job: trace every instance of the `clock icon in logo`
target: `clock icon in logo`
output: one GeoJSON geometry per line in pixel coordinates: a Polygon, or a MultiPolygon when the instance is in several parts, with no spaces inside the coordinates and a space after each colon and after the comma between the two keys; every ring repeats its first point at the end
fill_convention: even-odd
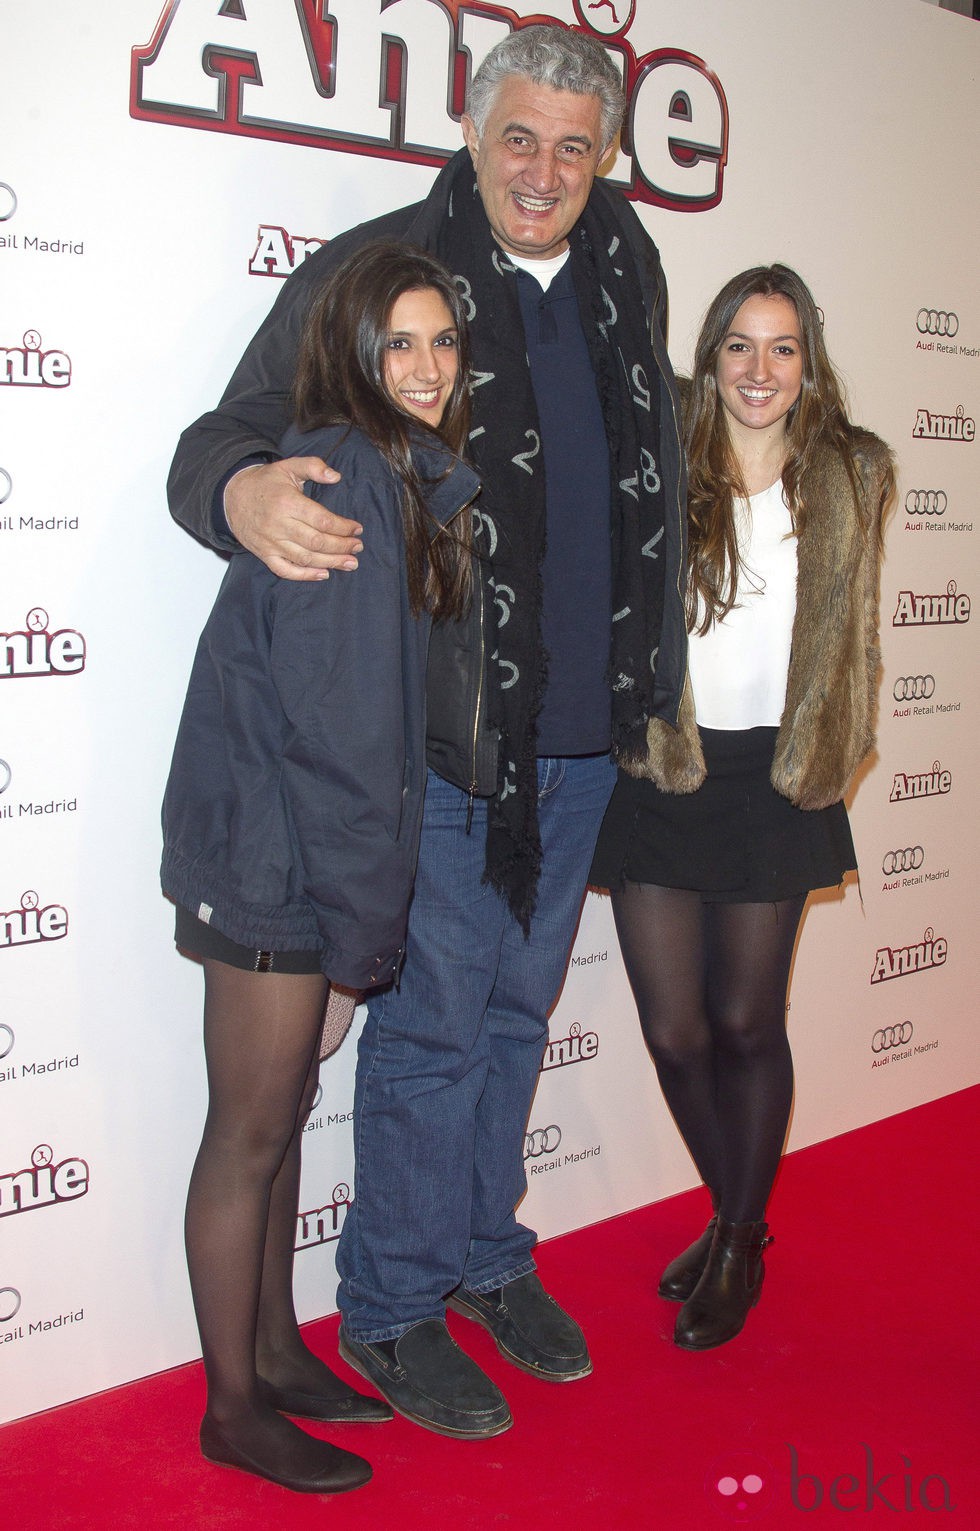
{"type": "Polygon", "coordinates": [[[636,0],[574,0],[574,7],[580,22],[594,33],[602,37],[617,38],[626,33],[634,20],[636,9],[636,0]]]}

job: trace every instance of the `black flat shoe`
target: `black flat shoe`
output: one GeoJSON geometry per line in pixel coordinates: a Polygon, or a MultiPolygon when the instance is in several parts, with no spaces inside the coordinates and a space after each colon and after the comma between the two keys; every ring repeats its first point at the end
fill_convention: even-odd
{"type": "Polygon", "coordinates": [[[372,1478],[372,1468],[365,1459],[329,1444],[309,1437],[318,1449],[318,1464],[310,1472],[296,1474],[278,1469],[275,1464],[260,1462],[228,1441],[210,1416],[205,1414],[200,1429],[200,1446],[203,1457],[213,1464],[234,1468],[260,1477],[296,1492],[323,1494],[344,1492],[360,1487],[372,1478]]]}
{"type": "Polygon", "coordinates": [[[692,1294],[681,1309],[675,1326],[674,1341],[681,1348],[703,1350],[725,1344],[740,1332],[751,1309],[759,1301],[764,1277],[763,1252],[772,1241],[766,1222],[730,1224],[719,1215],[705,1269],[692,1294]]]}
{"type": "Polygon", "coordinates": [[[717,1218],[713,1216],[701,1236],[677,1257],[666,1266],[659,1283],[657,1295],[669,1301],[685,1302],[693,1293],[707,1263],[717,1218]]]}
{"type": "Polygon", "coordinates": [[[261,1378],[259,1380],[259,1393],[263,1401],[279,1412],[300,1418],[329,1423],[376,1423],[390,1421],[394,1415],[389,1403],[382,1399],[360,1393],[337,1377],[335,1392],[332,1386],[329,1392],[309,1393],[293,1389],[279,1388],[261,1378]]]}

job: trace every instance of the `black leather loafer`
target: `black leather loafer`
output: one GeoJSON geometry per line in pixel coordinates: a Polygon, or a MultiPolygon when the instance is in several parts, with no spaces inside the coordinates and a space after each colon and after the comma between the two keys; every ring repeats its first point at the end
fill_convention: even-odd
{"type": "Polygon", "coordinates": [[[549,1381],[564,1382],[588,1376],[593,1369],[585,1338],[579,1326],[546,1292],[535,1271],[482,1295],[460,1287],[449,1299],[449,1307],[480,1324],[490,1332],[503,1356],[524,1371],[549,1381]]]}
{"type": "Polygon", "coordinates": [[[443,1319],[428,1319],[414,1326],[392,1341],[369,1343],[357,1342],[341,1327],[338,1352],[347,1363],[372,1383],[401,1415],[429,1430],[461,1439],[484,1439],[508,1430],[513,1422],[508,1404],[496,1385],[453,1341],[443,1319]]]}

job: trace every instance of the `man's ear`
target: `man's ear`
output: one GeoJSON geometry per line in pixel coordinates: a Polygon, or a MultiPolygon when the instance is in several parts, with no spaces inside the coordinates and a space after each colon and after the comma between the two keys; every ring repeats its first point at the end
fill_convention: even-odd
{"type": "Polygon", "coordinates": [[[465,144],[471,156],[472,161],[475,169],[479,155],[479,135],[473,120],[468,114],[462,114],[461,125],[465,144]]]}

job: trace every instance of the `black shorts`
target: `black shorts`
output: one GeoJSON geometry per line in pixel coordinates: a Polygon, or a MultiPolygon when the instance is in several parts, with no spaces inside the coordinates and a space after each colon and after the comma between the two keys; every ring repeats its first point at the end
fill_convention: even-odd
{"type": "Polygon", "coordinates": [[[842,802],[820,810],[801,810],[773,789],[770,778],[777,729],[758,728],[744,731],[700,730],[708,774],[702,786],[692,794],[667,794],[651,781],[620,774],[601,829],[590,877],[592,885],[615,889],[627,881],[698,890],[710,902],[769,902],[791,898],[819,888],[836,886],[857,864],[846,810],[842,802]]]}
{"type": "Polygon", "coordinates": [[[183,907],[176,905],[175,942],[178,947],[199,957],[213,959],[246,971],[298,974],[321,974],[320,954],[317,950],[295,951],[269,951],[245,947],[236,943],[183,907]]]}

